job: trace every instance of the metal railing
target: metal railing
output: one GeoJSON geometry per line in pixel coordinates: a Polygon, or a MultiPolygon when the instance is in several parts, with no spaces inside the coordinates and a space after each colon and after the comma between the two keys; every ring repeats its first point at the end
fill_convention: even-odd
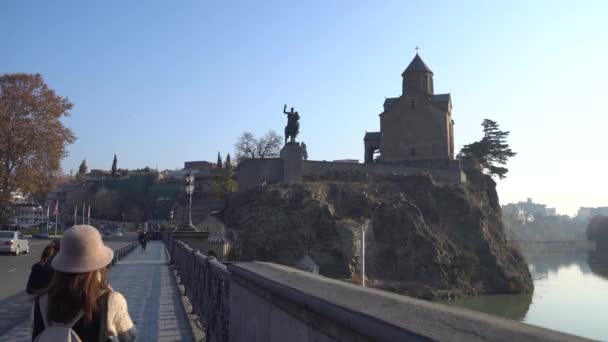
{"type": "Polygon", "coordinates": [[[206,341],[212,342],[223,341],[228,341],[229,327],[230,274],[225,266],[212,257],[208,257],[197,251],[180,241],[175,240],[169,233],[164,233],[163,239],[171,258],[172,263],[176,269],[185,290],[185,294],[190,301],[193,308],[193,312],[198,315],[199,320],[205,331],[206,341]]]}
{"type": "Polygon", "coordinates": [[[114,254],[113,259],[111,265],[114,265],[137,247],[138,243],[137,241],[133,241],[127,245],[118,249],[114,251],[114,254]]]}

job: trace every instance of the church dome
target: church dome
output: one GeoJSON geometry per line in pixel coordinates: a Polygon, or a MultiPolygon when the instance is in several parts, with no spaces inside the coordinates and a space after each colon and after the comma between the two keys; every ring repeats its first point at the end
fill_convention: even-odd
{"type": "Polygon", "coordinates": [[[429,73],[433,76],[433,72],[430,69],[424,62],[416,52],[416,55],[408,66],[402,74],[402,76],[406,76],[404,75],[411,71],[418,72],[425,72],[429,73]]]}

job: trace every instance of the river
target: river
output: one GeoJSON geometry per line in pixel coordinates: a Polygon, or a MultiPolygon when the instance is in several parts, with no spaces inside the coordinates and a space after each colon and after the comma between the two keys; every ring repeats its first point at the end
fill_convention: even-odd
{"type": "Polygon", "coordinates": [[[458,306],[524,322],[530,324],[602,341],[608,341],[608,258],[586,253],[570,254],[536,253],[526,255],[534,282],[534,290],[533,294],[511,295],[486,295],[455,300],[452,304],[458,306]]]}

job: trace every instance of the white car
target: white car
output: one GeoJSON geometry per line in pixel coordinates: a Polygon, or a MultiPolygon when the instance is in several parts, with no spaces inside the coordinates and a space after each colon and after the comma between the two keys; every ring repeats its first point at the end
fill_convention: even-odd
{"type": "Polygon", "coordinates": [[[16,255],[23,253],[29,253],[29,241],[23,237],[22,233],[17,231],[0,231],[0,252],[4,252],[9,253],[16,255]]]}

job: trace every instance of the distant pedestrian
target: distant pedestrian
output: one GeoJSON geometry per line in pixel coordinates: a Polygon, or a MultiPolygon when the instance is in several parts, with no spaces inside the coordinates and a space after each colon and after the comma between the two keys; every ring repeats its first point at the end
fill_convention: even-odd
{"type": "Polygon", "coordinates": [[[35,294],[45,289],[50,285],[54,272],[50,264],[50,263],[53,258],[60,250],[60,240],[57,239],[50,242],[44,249],[41,256],[40,261],[33,265],[32,264],[31,270],[26,287],[26,292],[29,294],[35,294]]]}
{"type": "Polygon", "coordinates": [[[141,251],[145,251],[146,249],[147,242],[148,238],[147,234],[145,231],[141,231],[139,235],[139,242],[141,247],[141,251]]]}
{"type": "Polygon", "coordinates": [[[61,241],[61,248],[58,254],[52,259],[51,264],[55,272],[53,280],[48,288],[33,301],[32,341],[119,341],[128,342],[136,340],[137,332],[128,312],[127,303],[123,295],[112,290],[107,280],[107,267],[113,259],[113,251],[104,245],[101,236],[96,228],[86,225],[79,225],[66,230],[61,241]]]}

